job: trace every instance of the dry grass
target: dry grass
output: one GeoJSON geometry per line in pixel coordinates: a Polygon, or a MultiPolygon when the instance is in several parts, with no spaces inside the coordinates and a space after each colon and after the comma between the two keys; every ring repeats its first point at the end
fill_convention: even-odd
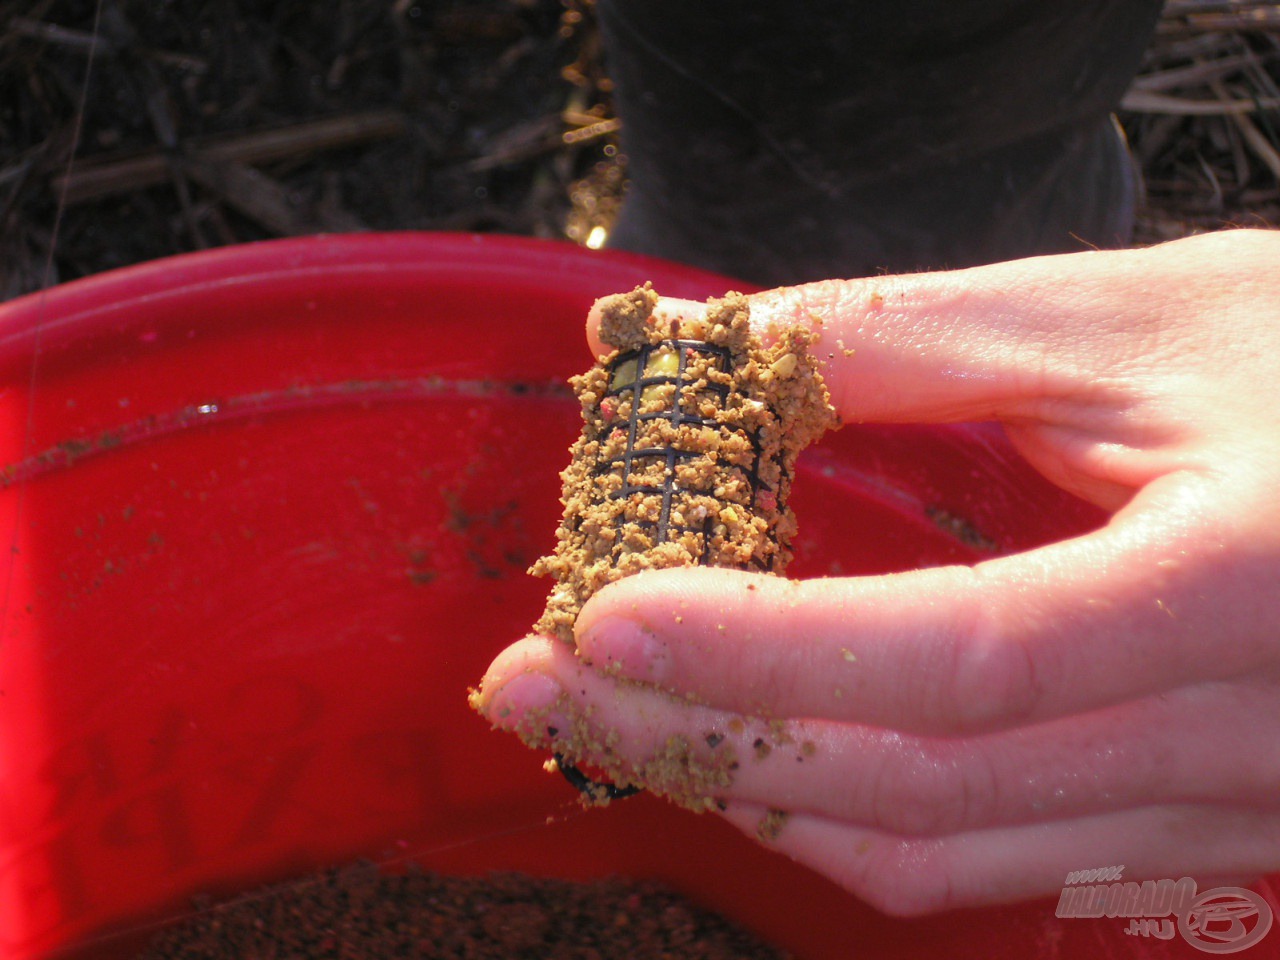
{"type": "MultiPolygon", "coordinates": [[[[591,0],[335,0],[323,18],[304,0],[259,4],[246,0],[170,0],[161,18],[148,0],[36,0],[19,10],[0,7],[0,299],[111,267],[208,246],[328,229],[437,229],[495,231],[603,243],[625,190],[625,158],[620,155],[591,0]]],[[[1158,34],[1124,103],[1122,119],[1146,188],[1136,238],[1143,244],[1234,224],[1280,224],[1280,3],[1248,0],[1168,0],[1158,34]]]]}
{"type": "Polygon", "coordinates": [[[1245,0],[1168,0],[1157,36],[1123,104],[1122,119],[1145,184],[1146,200],[1138,221],[1137,241],[1154,242],[1231,225],[1280,225],[1280,3],[1245,0]]]}

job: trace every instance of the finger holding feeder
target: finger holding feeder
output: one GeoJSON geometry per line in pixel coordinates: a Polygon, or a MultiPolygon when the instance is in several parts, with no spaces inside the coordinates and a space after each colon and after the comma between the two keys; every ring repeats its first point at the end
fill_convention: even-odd
{"type": "MultiPolygon", "coordinates": [[[[601,301],[600,339],[613,350],[590,370],[570,381],[582,404],[583,432],[571,448],[571,462],[562,473],[564,513],[554,553],[537,561],[530,572],[556,580],[535,631],[572,645],[574,623],[585,602],[606,584],[647,569],[707,565],[782,575],[791,558],[796,522],[788,503],[797,454],[838,421],[809,346],[817,335],[797,327],[778,332],[767,345],[751,330],[748,298],[735,294],[710,302],[704,317],[668,320],[655,317],[658,296],[649,285],[601,301]]],[[[639,770],[603,768],[613,783],[602,783],[584,774],[576,764],[601,762],[599,754],[562,737],[554,742],[556,766],[592,801],[603,802],[633,793],[654,778],[639,770]]]]}

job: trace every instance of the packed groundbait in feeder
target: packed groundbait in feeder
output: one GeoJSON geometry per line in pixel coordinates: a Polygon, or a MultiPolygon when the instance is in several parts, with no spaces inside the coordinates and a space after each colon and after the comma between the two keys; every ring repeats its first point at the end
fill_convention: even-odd
{"type": "MultiPolygon", "coordinates": [[[[571,383],[582,404],[583,432],[571,449],[571,463],[562,473],[564,513],[555,552],[537,561],[530,572],[557,580],[535,631],[573,644],[573,625],[585,601],[606,584],[646,569],[707,565],[782,574],[791,558],[796,522],[788,502],[797,454],[838,422],[809,346],[817,335],[799,326],[772,331],[768,346],[749,327],[749,300],[740,293],[709,301],[705,317],[666,320],[653,316],[658,296],[649,285],[601,301],[600,337],[613,351],[571,383]]],[[[687,783],[690,765],[684,745],[675,743],[644,770],[605,768],[614,784],[595,783],[576,768],[576,759],[607,756],[609,747],[584,729],[558,736],[553,746],[534,724],[521,734],[532,747],[555,747],[558,768],[590,799],[602,802],[648,787],[686,805],[705,809],[714,786],[724,786],[724,769],[707,772],[701,783],[687,783]],[[676,785],[666,773],[678,769],[684,779],[676,785]]]]}
{"type": "Polygon", "coordinates": [[[795,461],[800,451],[837,422],[809,346],[815,335],[798,326],[783,330],[769,347],[750,330],[748,298],[733,294],[711,301],[705,318],[654,322],[657,294],[647,286],[602,302],[600,337],[614,351],[571,383],[582,403],[584,431],[571,449],[571,463],[562,474],[565,511],[555,554],[539,559],[530,572],[558,580],[535,630],[573,643],[573,623],[586,600],[606,584],[645,569],[705,565],[784,573],[797,523],[788,503],[795,461]]]}

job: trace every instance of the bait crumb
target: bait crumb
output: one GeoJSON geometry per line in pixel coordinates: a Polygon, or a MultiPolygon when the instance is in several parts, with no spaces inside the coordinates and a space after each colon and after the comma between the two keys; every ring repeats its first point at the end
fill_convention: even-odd
{"type": "Polygon", "coordinates": [[[763,842],[773,842],[778,839],[790,816],[787,811],[774,808],[770,808],[757,826],[757,838],[763,842]]]}
{"type": "Polygon", "coordinates": [[[287,957],[291,960],[330,958],[407,958],[411,960],[510,960],[524,957],[554,960],[619,960],[640,957],[663,957],[672,960],[784,960],[789,956],[722,917],[657,884],[613,878],[582,882],[504,872],[478,878],[445,876],[412,869],[403,874],[387,874],[372,865],[357,865],[251,893],[219,905],[198,904],[195,916],[158,936],[138,960],[234,960],[251,957],[287,957]]]}

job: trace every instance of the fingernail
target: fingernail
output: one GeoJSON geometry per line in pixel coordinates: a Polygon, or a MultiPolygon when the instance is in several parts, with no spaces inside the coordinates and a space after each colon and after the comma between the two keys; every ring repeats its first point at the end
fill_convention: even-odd
{"type": "Polygon", "coordinates": [[[566,712],[564,691],[554,679],[543,674],[530,672],[515,676],[494,693],[488,704],[486,715],[495,726],[515,732],[539,742],[546,742],[569,730],[569,720],[566,712]]]}
{"type": "Polygon", "coordinates": [[[632,679],[653,683],[662,683],[671,671],[670,654],[666,643],[657,635],[634,621],[621,618],[605,617],[591,625],[577,640],[579,652],[598,669],[632,679]]]}

